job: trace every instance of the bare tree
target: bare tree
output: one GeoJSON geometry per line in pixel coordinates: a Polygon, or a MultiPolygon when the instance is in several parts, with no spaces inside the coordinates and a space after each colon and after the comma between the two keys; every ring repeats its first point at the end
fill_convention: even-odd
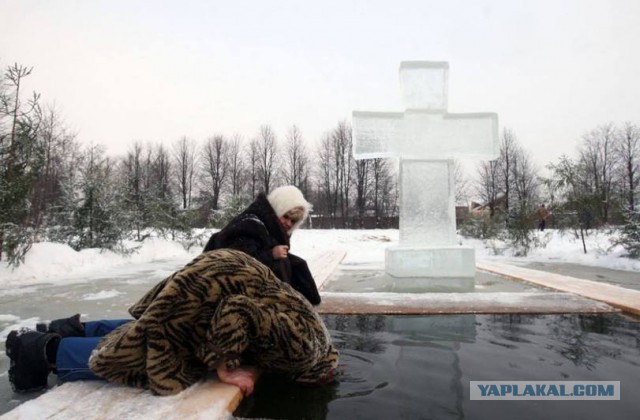
{"type": "Polygon", "coordinates": [[[477,192],[482,201],[488,205],[491,217],[495,216],[496,202],[500,192],[500,178],[498,161],[493,161],[482,161],[479,166],[478,173],[478,179],[477,192]]]}
{"type": "Polygon", "coordinates": [[[257,143],[258,147],[257,151],[258,165],[258,178],[261,184],[261,187],[265,194],[269,194],[270,190],[273,185],[275,176],[278,168],[276,166],[277,143],[275,134],[269,124],[261,126],[257,143]]]}
{"type": "Polygon", "coordinates": [[[135,141],[127,153],[124,162],[127,173],[127,178],[126,180],[130,194],[136,202],[140,201],[144,185],[143,161],[144,147],[140,141],[135,141]]]}
{"type": "Polygon", "coordinates": [[[500,154],[498,159],[500,176],[501,190],[504,195],[504,201],[505,211],[508,212],[510,207],[511,190],[513,185],[513,163],[520,150],[514,131],[504,127],[500,147],[500,154]]]}
{"type": "Polygon", "coordinates": [[[145,148],[140,141],[136,141],[129,149],[122,163],[123,170],[124,198],[124,208],[127,212],[128,220],[131,226],[136,232],[138,241],[142,239],[142,231],[147,225],[149,217],[148,213],[147,192],[145,188],[148,168],[145,167],[145,148]]]}
{"type": "Polygon", "coordinates": [[[143,174],[142,185],[143,189],[150,199],[153,194],[153,187],[155,182],[153,178],[153,168],[155,161],[155,153],[153,144],[147,142],[143,148],[143,155],[141,158],[143,169],[143,174]]]}
{"type": "Polygon", "coordinates": [[[204,146],[203,157],[203,171],[206,176],[210,191],[211,208],[217,211],[221,191],[225,183],[227,176],[229,167],[228,148],[228,143],[222,135],[217,135],[208,139],[204,146]]]}
{"type": "Polygon", "coordinates": [[[505,128],[501,138],[500,151],[498,159],[494,161],[481,163],[478,172],[479,179],[477,187],[477,191],[480,197],[489,207],[490,217],[494,217],[499,200],[501,201],[505,212],[509,214],[512,209],[517,210],[513,213],[523,218],[537,196],[538,185],[537,168],[533,165],[529,153],[523,150],[518,143],[515,133],[511,129],[505,128]]]}
{"type": "Polygon", "coordinates": [[[233,197],[239,197],[243,189],[243,184],[245,180],[245,166],[242,157],[242,151],[241,147],[242,143],[240,135],[234,135],[229,144],[228,152],[229,166],[229,176],[230,192],[233,197]]]}
{"type": "Polygon", "coordinates": [[[153,181],[152,185],[155,191],[155,198],[161,202],[168,202],[171,198],[171,161],[168,150],[161,144],[159,144],[156,149],[152,167],[152,177],[153,181]]]}
{"type": "Polygon", "coordinates": [[[534,205],[534,201],[537,196],[538,182],[537,168],[534,165],[528,152],[521,149],[512,156],[511,171],[511,175],[513,179],[513,188],[519,209],[526,211],[531,210],[534,205]]]}
{"type": "Polygon", "coordinates": [[[161,142],[155,145],[149,144],[146,148],[145,152],[142,157],[143,171],[143,189],[145,192],[145,210],[148,224],[158,229],[170,229],[174,224],[176,204],[174,203],[174,199],[172,185],[175,172],[172,164],[173,158],[168,150],[161,142]]]}
{"type": "Polygon", "coordinates": [[[247,173],[250,183],[250,195],[252,198],[256,196],[259,188],[258,186],[259,180],[259,150],[260,146],[257,139],[252,139],[248,145],[247,150],[247,173]]]}
{"type": "Polygon", "coordinates": [[[469,181],[460,162],[454,159],[454,175],[455,197],[455,202],[458,204],[467,203],[468,199],[469,187],[469,181]]]}
{"type": "Polygon", "coordinates": [[[626,204],[633,213],[636,207],[636,195],[640,181],[640,127],[627,121],[619,132],[616,138],[616,153],[617,159],[620,163],[619,170],[621,193],[626,204]]]}
{"type": "Polygon", "coordinates": [[[296,186],[302,191],[305,196],[308,195],[308,165],[309,159],[307,151],[300,131],[296,125],[292,126],[287,135],[287,140],[285,154],[285,165],[283,169],[285,183],[296,186]]]}
{"type": "Polygon", "coordinates": [[[349,205],[350,189],[352,182],[353,168],[355,165],[355,161],[352,155],[352,133],[349,125],[344,121],[339,123],[332,133],[331,139],[333,143],[333,155],[335,175],[337,187],[335,198],[335,208],[340,210],[340,215],[346,219],[349,214],[349,205]]]}
{"type": "Polygon", "coordinates": [[[607,223],[609,219],[609,215],[612,204],[613,195],[615,183],[614,178],[616,171],[616,163],[614,150],[615,136],[615,131],[612,123],[597,127],[583,136],[583,143],[580,153],[580,159],[587,169],[589,178],[586,180],[596,195],[600,197],[599,216],[603,223],[607,223]]]}
{"type": "Polygon", "coordinates": [[[363,219],[365,215],[370,187],[370,163],[373,162],[369,159],[357,160],[355,166],[355,183],[356,197],[355,202],[356,210],[360,223],[360,227],[362,227],[363,219]]]}
{"type": "Polygon", "coordinates": [[[373,209],[376,217],[378,219],[389,214],[390,206],[391,202],[390,198],[394,185],[391,172],[391,162],[387,159],[379,158],[371,159],[371,189],[373,209]]]}
{"type": "Polygon", "coordinates": [[[320,200],[331,217],[341,216],[345,221],[349,214],[349,196],[355,162],[351,154],[351,130],[345,122],[341,122],[331,132],[324,135],[321,142],[319,153],[319,164],[318,171],[319,187],[321,194],[320,200]]]}
{"type": "Polygon", "coordinates": [[[189,208],[191,205],[192,194],[194,183],[196,163],[196,147],[194,142],[185,136],[174,144],[174,157],[176,165],[175,170],[175,176],[177,187],[182,199],[183,210],[189,208]]]}
{"type": "Polygon", "coordinates": [[[48,106],[43,113],[39,136],[39,140],[42,151],[42,168],[39,172],[31,193],[31,213],[30,218],[36,232],[39,232],[51,210],[59,201],[61,197],[61,186],[63,174],[67,169],[66,161],[77,146],[75,142],[75,134],[69,132],[64,125],[59,113],[54,106],[48,106]]]}
{"type": "Polygon", "coordinates": [[[337,210],[337,202],[338,182],[336,164],[334,157],[335,153],[334,148],[335,146],[330,133],[323,135],[318,153],[318,165],[317,169],[318,173],[317,177],[319,194],[317,209],[334,218],[337,210]]]}

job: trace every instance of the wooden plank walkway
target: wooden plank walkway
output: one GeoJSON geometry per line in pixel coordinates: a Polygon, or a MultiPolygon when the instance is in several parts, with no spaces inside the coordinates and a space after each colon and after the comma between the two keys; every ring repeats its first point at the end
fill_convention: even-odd
{"type": "Polygon", "coordinates": [[[314,277],[318,290],[321,291],[324,285],[331,275],[346,256],[346,251],[342,250],[329,250],[331,251],[326,251],[320,254],[315,258],[311,259],[308,263],[309,268],[314,277]]]}
{"type": "Polygon", "coordinates": [[[318,312],[324,314],[380,314],[395,315],[466,314],[516,313],[531,314],[588,313],[613,313],[622,311],[607,304],[569,293],[535,292],[466,293],[331,293],[325,292],[322,296],[323,301],[318,307],[318,312]]]}
{"type": "Polygon", "coordinates": [[[640,315],[640,291],[625,288],[609,284],[546,272],[539,271],[492,261],[477,261],[476,267],[480,270],[499,275],[518,281],[528,282],[553,289],[576,294],[591,299],[609,304],[627,312],[640,315]]]}

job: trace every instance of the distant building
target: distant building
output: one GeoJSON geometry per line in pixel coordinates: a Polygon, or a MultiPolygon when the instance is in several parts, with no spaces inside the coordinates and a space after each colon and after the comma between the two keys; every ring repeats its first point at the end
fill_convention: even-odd
{"type": "Polygon", "coordinates": [[[474,216],[482,216],[491,214],[489,213],[493,203],[495,213],[506,213],[506,196],[501,193],[497,197],[493,202],[483,203],[485,204],[472,201],[470,205],[469,215],[474,216]]]}

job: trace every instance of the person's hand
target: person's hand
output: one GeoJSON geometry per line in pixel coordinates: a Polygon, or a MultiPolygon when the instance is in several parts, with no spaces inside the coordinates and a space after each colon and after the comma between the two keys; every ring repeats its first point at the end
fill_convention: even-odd
{"type": "Polygon", "coordinates": [[[272,254],[274,259],[279,260],[287,258],[288,254],[288,246],[284,245],[276,245],[272,250],[272,254]]]}
{"type": "Polygon", "coordinates": [[[223,364],[217,368],[217,372],[219,380],[224,383],[238,386],[245,397],[247,397],[251,395],[253,391],[258,372],[254,367],[248,366],[242,366],[232,370],[227,370],[223,364]]]}

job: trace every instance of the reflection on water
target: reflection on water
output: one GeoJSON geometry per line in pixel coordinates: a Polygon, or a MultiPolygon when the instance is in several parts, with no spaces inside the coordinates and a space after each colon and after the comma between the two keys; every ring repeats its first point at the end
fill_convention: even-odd
{"type": "Polygon", "coordinates": [[[300,387],[274,375],[266,375],[261,378],[252,397],[245,400],[234,414],[240,417],[311,419],[333,418],[338,419],[411,419],[512,418],[527,419],[571,417],[600,419],[637,418],[640,405],[634,396],[640,388],[640,323],[618,315],[547,315],[375,316],[359,315],[355,316],[328,316],[324,318],[341,353],[342,373],[339,383],[322,387],[300,387]],[[621,381],[621,401],[469,401],[469,384],[471,380],[552,381],[564,380],[585,381],[610,380],[621,381]]]}

